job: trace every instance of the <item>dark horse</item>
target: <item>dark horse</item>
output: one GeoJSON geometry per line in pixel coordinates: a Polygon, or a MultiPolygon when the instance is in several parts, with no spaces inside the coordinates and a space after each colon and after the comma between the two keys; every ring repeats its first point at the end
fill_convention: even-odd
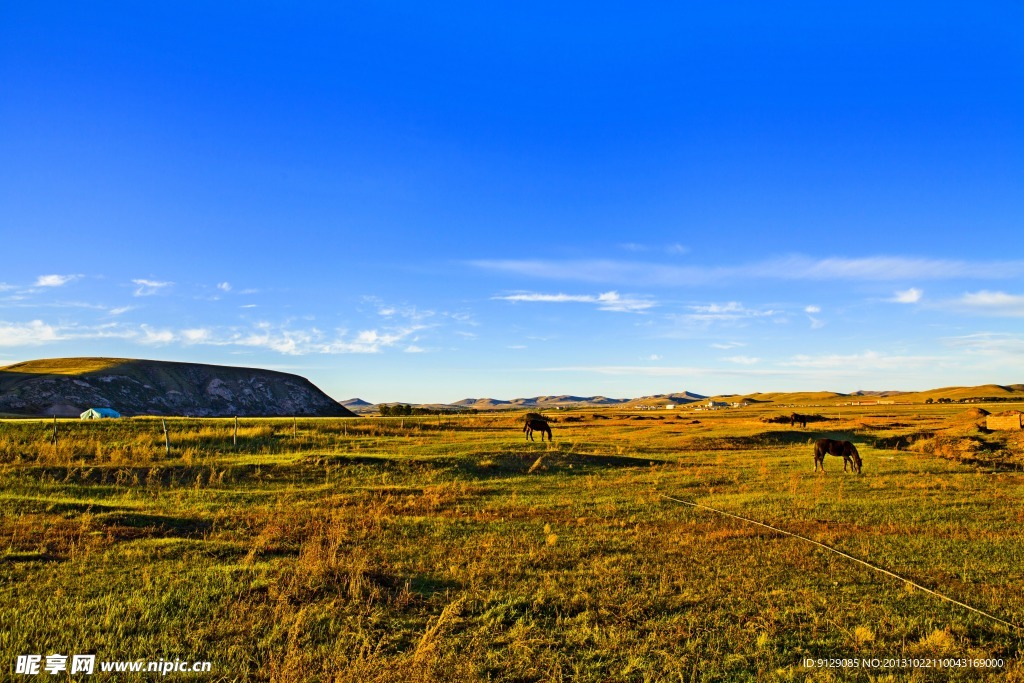
{"type": "Polygon", "coordinates": [[[541,433],[541,440],[544,441],[544,434],[546,433],[550,442],[552,439],[552,431],[547,421],[539,417],[527,416],[525,420],[523,430],[526,434],[527,439],[534,440],[532,432],[537,431],[541,433]]]}
{"type": "Polygon", "coordinates": [[[803,428],[806,428],[808,416],[800,414],[793,412],[790,417],[790,425],[793,426],[797,423],[800,423],[803,428]]]}
{"type": "Polygon", "coordinates": [[[814,450],[815,472],[820,466],[823,473],[825,455],[830,455],[842,457],[844,461],[844,472],[849,464],[853,472],[861,473],[862,462],[858,452],[854,445],[848,441],[840,441],[824,438],[816,441],[814,450]]]}

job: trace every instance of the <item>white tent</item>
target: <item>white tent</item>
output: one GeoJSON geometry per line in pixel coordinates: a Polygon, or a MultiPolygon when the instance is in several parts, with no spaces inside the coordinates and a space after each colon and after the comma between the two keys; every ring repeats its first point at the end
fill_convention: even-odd
{"type": "Polygon", "coordinates": [[[80,418],[83,420],[109,418],[120,418],[121,416],[118,412],[110,408],[91,408],[80,414],[80,418]]]}

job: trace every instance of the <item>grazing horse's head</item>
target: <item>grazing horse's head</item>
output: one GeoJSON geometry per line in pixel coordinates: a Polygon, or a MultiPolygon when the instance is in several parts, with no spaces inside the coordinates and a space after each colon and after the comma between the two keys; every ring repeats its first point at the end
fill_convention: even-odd
{"type": "Polygon", "coordinates": [[[848,442],[844,442],[844,455],[849,456],[853,463],[856,467],[856,471],[860,474],[862,466],[862,460],[856,448],[852,443],[847,441],[848,442]]]}

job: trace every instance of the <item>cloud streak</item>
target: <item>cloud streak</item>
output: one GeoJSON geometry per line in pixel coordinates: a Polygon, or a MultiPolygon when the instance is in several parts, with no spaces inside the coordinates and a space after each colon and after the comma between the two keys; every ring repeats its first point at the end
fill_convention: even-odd
{"type": "Polygon", "coordinates": [[[922,290],[915,288],[911,288],[903,291],[897,291],[889,301],[896,303],[907,304],[916,303],[921,300],[923,294],[922,290]]]}
{"type": "Polygon", "coordinates": [[[655,302],[650,300],[631,296],[624,296],[615,291],[610,291],[594,295],[571,295],[562,293],[554,294],[532,293],[523,293],[492,297],[493,299],[514,302],[553,303],[583,303],[596,305],[598,309],[617,312],[641,312],[656,306],[655,302]]]}
{"type": "Polygon", "coordinates": [[[68,275],[51,274],[49,275],[42,275],[38,277],[33,286],[38,287],[59,287],[82,277],[81,275],[72,274],[68,275]]]}
{"type": "Polygon", "coordinates": [[[1024,295],[1015,295],[1000,291],[983,291],[965,294],[960,298],[953,302],[955,307],[965,311],[985,315],[1008,317],[1024,317],[1024,295]]]}
{"type": "Polygon", "coordinates": [[[133,279],[132,281],[137,287],[133,294],[137,297],[151,296],[173,285],[173,282],[144,279],[133,279]]]}
{"type": "Polygon", "coordinates": [[[491,272],[543,279],[600,283],[625,283],[664,286],[706,284],[739,279],[798,280],[824,281],[831,280],[863,281],[984,279],[1007,279],[1024,275],[1024,261],[971,261],[892,256],[874,256],[857,258],[837,257],[817,258],[801,255],[794,255],[749,264],[722,266],[681,266],[647,262],[607,259],[572,260],[512,259],[480,259],[467,262],[473,268],[491,272]]]}

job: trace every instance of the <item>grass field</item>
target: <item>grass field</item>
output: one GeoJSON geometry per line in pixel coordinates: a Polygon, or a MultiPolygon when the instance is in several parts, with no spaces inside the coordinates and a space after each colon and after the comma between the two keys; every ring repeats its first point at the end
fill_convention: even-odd
{"type": "MultiPolygon", "coordinates": [[[[798,408],[822,418],[801,429],[761,420],[783,411],[763,408],[705,412],[557,412],[553,443],[525,442],[516,415],[402,418],[242,420],[235,446],[232,420],[168,419],[171,453],[167,456],[160,419],[60,423],[54,447],[51,421],[0,421],[0,650],[11,672],[18,654],[95,653],[98,660],[210,660],[210,674],[170,674],[168,680],[318,681],[553,680],[591,681],[1024,680],[1021,632],[795,538],[665,499],[666,494],[765,522],[835,547],[1014,624],[1024,624],[1024,441],[1020,432],[986,432],[978,416],[957,405],[798,408]],[[863,475],[843,473],[841,458],[828,458],[826,475],[813,473],[811,441],[823,435],[853,440],[865,461],[863,475]],[[1003,660],[995,669],[882,667],[897,658],[1003,660]],[[880,659],[873,669],[806,667],[804,659],[880,659]]],[[[115,680],[99,671],[83,680],[115,680]]]]}

